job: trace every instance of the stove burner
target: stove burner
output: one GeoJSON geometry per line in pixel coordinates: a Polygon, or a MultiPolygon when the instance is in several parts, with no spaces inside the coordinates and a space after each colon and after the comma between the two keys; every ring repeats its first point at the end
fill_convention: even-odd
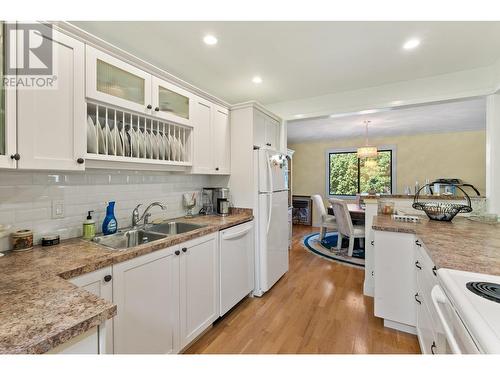
{"type": "Polygon", "coordinates": [[[465,285],[469,290],[477,295],[495,302],[500,303],[500,284],[491,283],[487,282],[469,282],[465,285]]]}

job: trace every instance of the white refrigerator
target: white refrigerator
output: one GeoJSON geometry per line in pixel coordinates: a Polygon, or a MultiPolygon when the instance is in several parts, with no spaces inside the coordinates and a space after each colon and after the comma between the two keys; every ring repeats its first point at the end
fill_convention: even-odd
{"type": "Polygon", "coordinates": [[[257,201],[255,205],[257,209],[254,215],[257,219],[256,231],[255,286],[253,294],[260,297],[271,288],[288,270],[289,255],[288,250],[288,187],[287,162],[286,155],[271,149],[259,149],[254,151],[254,162],[257,186],[257,201]]]}

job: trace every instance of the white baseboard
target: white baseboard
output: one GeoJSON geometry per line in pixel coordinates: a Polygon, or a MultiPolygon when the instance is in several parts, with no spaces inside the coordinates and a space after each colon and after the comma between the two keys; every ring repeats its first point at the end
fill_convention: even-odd
{"type": "Polygon", "coordinates": [[[384,319],[384,325],[385,327],[408,333],[415,335],[417,334],[416,329],[416,327],[401,323],[393,321],[386,319],[384,319]]]}

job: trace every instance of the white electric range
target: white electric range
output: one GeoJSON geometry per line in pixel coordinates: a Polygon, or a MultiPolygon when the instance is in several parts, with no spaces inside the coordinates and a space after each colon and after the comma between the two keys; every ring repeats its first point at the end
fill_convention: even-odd
{"type": "Polygon", "coordinates": [[[432,300],[438,314],[444,333],[443,338],[446,344],[446,352],[459,354],[488,353],[500,354],[500,276],[495,276],[448,269],[438,269],[438,277],[440,285],[436,285],[432,291],[432,300]]]}

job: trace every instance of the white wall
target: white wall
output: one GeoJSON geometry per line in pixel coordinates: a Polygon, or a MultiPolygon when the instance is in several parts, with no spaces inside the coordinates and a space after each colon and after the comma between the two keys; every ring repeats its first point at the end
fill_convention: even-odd
{"type": "MultiPolygon", "coordinates": [[[[35,241],[38,241],[42,234],[59,233],[63,239],[82,236],[82,223],[85,219],[88,210],[94,210],[99,233],[105,214],[106,202],[113,200],[117,201],[115,213],[120,228],[130,226],[132,209],[139,203],[146,205],[154,201],[166,202],[168,208],[166,212],[154,207],[151,211],[153,218],[161,217],[170,218],[183,216],[186,212],[182,205],[182,193],[187,192],[200,192],[203,186],[212,186],[212,177],[201,175],[190,175],[175,173],[159,172],[92,170],[84,173],[0,171],[0,224],[11,224],[16,229],[32,229],[35,233],[35,241]],[[63,200],[65,205],[65,217],[61,219],[51,219],[52,200],[63,200]]],[[[0,250],[6,250],[10,246],[8,238],[0,239],[0,250]]],[[[214,179],[214,184],[222,186],[228,181],[214,179]]]]}
{"type": "Polygon", "coordinates": [[[407,105],[412,105],[492,94],[500,85],[500,77],[495,78],[495,72],[500,70],[500,62],[491,66],[446,74],[408,81],[404,81],[373,87],[329,94],[320,96],[270,104],[266,105],[268,109],[286,120],[295,119],[295,114],[301,114],[303,118],[323,116],[338,113],[348,113],[371,109],[389,108],[407,105]]]}
{"type": "Polygon", "coordinates": [[[487,99],[487,120],[486,143],[486,193],[488,204],[488,210],[493,213],[500,214],[500,94],[496,94],[494,95],[490,95],[487,99]]]}

